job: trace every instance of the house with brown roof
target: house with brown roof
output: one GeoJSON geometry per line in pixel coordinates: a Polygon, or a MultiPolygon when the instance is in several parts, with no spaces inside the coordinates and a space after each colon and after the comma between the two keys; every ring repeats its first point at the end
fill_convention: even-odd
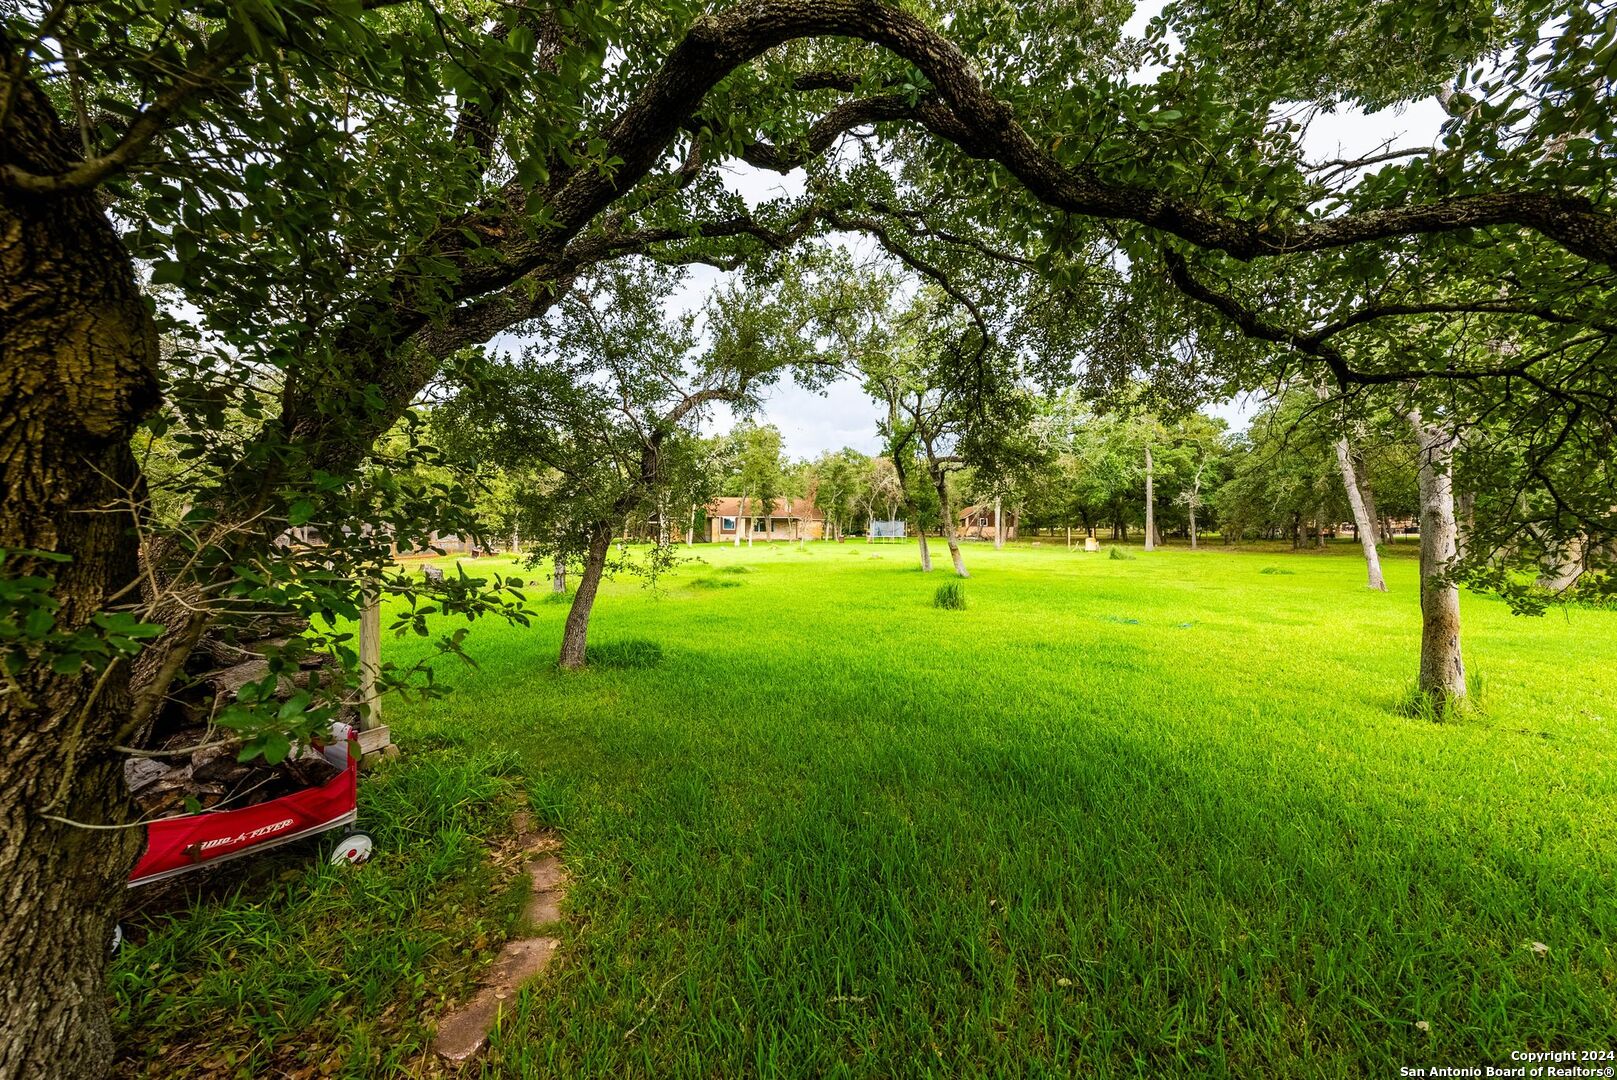
{"type": "MultiPolygon", "coordinates": [[[[993,539],[995,532],[994,518],[996,510],[992,504],[966,506],[958,514],[959,529],[956,535],[963,539],[993,539]]],[[[1005,531],[1005,540],[1015,539],[1017,535],[1018,515],[1010,508],[1002,508],[1001,518],[1005,531]]]]}
{"type": "Polygon", "coordinates": [[[706,507],[707,523],[706,539],[712,542],[733,542],[737,540],[786,541],[821,539],[824,534],[824,515],[806,499],[790,498],[776,500],[762,513],[757,501],[738,497],[720,497],[706,507]]]}

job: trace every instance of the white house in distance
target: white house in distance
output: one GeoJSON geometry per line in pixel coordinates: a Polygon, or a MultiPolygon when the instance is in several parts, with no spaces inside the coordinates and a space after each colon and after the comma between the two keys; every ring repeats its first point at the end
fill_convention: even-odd
{"type": "Polygon", "coordinates": [[[800,539],[820,539],[824,536],[824,515],[807,500],[789,498],[775,500],[766,512],[761,512],[756,500],[747,500],[737,497],[720,497],[706,507],[707,527],[705,539],[711,542],[735,542],[739,531],[740,539],[792,541],[800,539]],[[743,516],[743,502],[750,520],[743,516]]]}

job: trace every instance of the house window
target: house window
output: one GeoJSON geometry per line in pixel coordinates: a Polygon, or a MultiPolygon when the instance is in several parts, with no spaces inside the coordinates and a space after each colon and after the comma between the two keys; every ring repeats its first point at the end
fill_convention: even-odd
{"type": "Polygon", "coordinates": [[[733,517],[721,517],[721,531],[728,532],[734,532],[736,528],[736,519],[733,517]]]}
{"type": "Polygon", "coordinates": [[[751,531],[761,533],[766,532],[766,526],[765,519],[755,519],[752,525],[751,531]]]}

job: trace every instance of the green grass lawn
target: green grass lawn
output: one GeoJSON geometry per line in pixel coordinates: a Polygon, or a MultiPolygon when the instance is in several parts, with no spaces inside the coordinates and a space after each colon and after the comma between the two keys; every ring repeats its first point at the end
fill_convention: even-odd
{"type": "MultiPolygon", "coordinates": [[[[579,675],[554,669],[565,606],[540,603],[531,628],[479,623],[469,643],[480,667],[438,661],[449,698],[388,705],[396,740],[432,763],[505,754],[541,815],[562,830],[572,885],[563,958],[499,1031],[482,1068],[492,1076],[1398,1076],[1398,1066],[1505,1064],[1512,1049],[1617,1047],[1617,613],[1581,610],[1524,620],[1489,598],[1464,599],[1466,660],[1482,675],[1484,715],[1440,726],[1396,712],[1415,670],[1419,620],[1414,562],[1388,558],[1389,595],[1367,592],[1355,547],[1339,544],[1325,553],[1173,548],[1124,560],[1062,549],[968,545],[964,611],[932,606],[946,573],[919,574],[912,545],[710,546],[652,591],[628,580],[604,587],[590,638],[601,663],[579,675]]],[[[229,935],[183,949],[171,943],[220,910],[204,902],[151,932],[122,969],[123,1039],[141,1041],[157,1026],[142,962],[160,955],[189,996],[222,964],[229,935]]],[[[220,1038],[264,1029],[210,998],[220,1038]]],[[[433,910],[457,875],[441,871],[411,909],[433,910]]],[[[414,638],[387,643],[385,659],[413,663],[429,646],[414,638]]],[[[331,1029],[336,1040],[361,1040],[376,1006],[331,1029]]],[[[393,1059],[372,1049],[345,1058],[349,1071],[384,1070],[393,1059]]],[[[359,875],[399,873],[385,855],[359,875]]]]}

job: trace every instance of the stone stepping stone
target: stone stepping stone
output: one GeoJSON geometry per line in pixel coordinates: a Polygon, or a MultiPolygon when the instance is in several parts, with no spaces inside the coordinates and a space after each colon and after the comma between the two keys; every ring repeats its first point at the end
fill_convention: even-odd
{"type": "Polygon", "coordinates": [[[559,859],[554,855],[545,855],[528,863],[527,868],[532,888],[524,913],[524,920],[531,926],[537,928],[561,921],[561,903],[565,894],[565,872],[559,859]]]}
{"type": "MultiPolygon", "coordinates": [[[[466,1062],[483,1048],[490,1032],[524,985],[538,976],[549,966],[561,942],[552,936],[533,936],[510,941],[503,947],[472,999],[442,1017],[432,1045],[435,1054],[453,1064],[466,1062]]],[[[531,892],[522,918],[530,930],[560,922],[567,877],[561,861],[551,850],[554,840],[534,831],[532,816],[523,810],[513,816],[512,826],[521,847],[532,854],[523,867],[531,882],[531,892]]]]}
{"type": "Polygon", "coordinates": [[[560,940],[550,937],[537,937],[510,941],[506,944],[492,966],[483,985],[471,1000],[445,1016],[439,1023],[433,1046],[439,1056],[453,1063],[464,1062],[481,1050],[500,1015],[513,1001],[521,985],[541,974],[553,959],[560,940]]]}

